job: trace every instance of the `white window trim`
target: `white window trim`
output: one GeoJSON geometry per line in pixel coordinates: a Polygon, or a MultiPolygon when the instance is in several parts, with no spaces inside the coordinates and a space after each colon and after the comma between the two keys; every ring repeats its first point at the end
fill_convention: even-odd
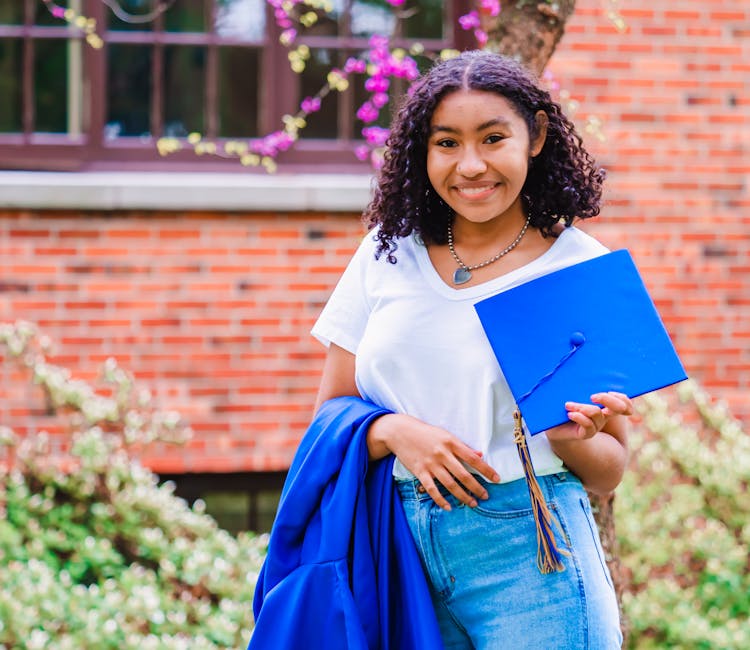
{"type": "Polygon", "coordinates": [[[148,172],[41,172],[1,171],[0,176],[0,208],[11,209],[156,210],[202,210],[250,212],[268,210],[338,212],[361,212],[370,200],[373,177],[368,175],[324,174],[257,174],[148,172]]]}

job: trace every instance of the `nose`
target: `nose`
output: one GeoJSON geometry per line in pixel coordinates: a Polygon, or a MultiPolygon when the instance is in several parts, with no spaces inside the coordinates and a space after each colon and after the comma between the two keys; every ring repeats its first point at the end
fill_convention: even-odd
{"type": "Polygon", "coordinates": [[[473,147],[465,147],[463,154],[458,162],[456,169],[457,173],[468,178],[475,177],[485,172],[488,167],[479,152],[473,147]]]}

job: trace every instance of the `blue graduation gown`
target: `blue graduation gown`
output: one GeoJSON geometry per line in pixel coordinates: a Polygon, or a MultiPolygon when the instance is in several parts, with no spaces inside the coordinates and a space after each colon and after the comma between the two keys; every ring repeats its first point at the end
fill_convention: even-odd
{"type": "Polygon", "coordinates": [[[392,457],[368,464],[366,433],[373,419],[388,412],[357,397],[338,397],[322,405],[301,442],[291,466],[270,537],[268,553],[258,578],[253,605],[256,622],[248,650],[375,650],[438,649],[443,648],[426,580],[392,478],[392,457]]]}

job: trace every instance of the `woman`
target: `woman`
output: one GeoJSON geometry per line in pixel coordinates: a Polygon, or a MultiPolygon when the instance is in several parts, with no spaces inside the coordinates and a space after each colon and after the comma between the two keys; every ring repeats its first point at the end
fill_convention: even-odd
{"type": "MultiPolygon", "coordinates": [[[[584,488],[604,495],[620,482],[627,460],[626,423],[633,407],[626,395],[609,392],[591,396],[594,404],[566,403],[570,422],[529,439],[528,447],[541,488],[560,525],[565,570],[542,575],[536,566],[536,532],[526,483],[513,438],[514,401],[472,306],[479,300],[555,270],[603,254],[608,249],[572,225],[573,221],[598,215],[603,175],[556,104],[517,63],[489,52],[467,52],[439,64],[416,83],[395,119],[374,198],[365,214],[372,231],[364,238],[312,332],[329,347],[317,402],[344,395],[358,395],[394,412],[374,420],[366,439],[371,459],[395,454],[394,476],[427,577],[445,648],[614,648],[621,644],[616,600],[584,488]]],[[[570,295],[570,309],[586,297],[570,295]]]]}

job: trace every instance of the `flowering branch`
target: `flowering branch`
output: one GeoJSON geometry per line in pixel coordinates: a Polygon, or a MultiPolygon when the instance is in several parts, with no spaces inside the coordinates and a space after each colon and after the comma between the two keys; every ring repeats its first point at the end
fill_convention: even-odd
{"type": "Polygon", "coordinates": [[[75,27],[83,31],[87,43],[94,49],[101,49],[103,46],[103,41],[100,36],[96,33],[96,20],[78,13],[72,9],[59,6],[51,0],[42,0],[53,17],[63,20],[75,27]]]}

